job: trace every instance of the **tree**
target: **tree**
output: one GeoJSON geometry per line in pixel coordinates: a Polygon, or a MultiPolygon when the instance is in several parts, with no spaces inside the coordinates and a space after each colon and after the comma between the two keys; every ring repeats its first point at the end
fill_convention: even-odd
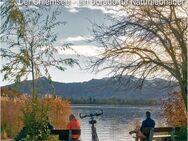
{"type": "Polygon", "coordinates": [[[95,25],[93,31],[95,37],[95,41],[101,44],[105,49],[100,58],[94,61],[93,66],[94,70],[99,70],[109,69],[119,77],[123,76],[124,74],[135,75],[140,77],[138,84],[141,88],[146,78],[153,78],[159,76],[165,77],[172,80],[174,79],[178,82],[185,105],[187,106],[187,38],[187,34],[188,34],[186,17],[187,17],[186,9],[183,7],[173,5],[165,6],[154,6],[148,5],[146,6],[129,6],[128,8],[124,7],[123,10],[125,14],[122,16],[113,19],[113,24],[109,26],[99,25],[95,25]]]}
{"type": "Polygon", "coordinates": [[[46,76],[51,81],[51,77],[49,71],[49,67],[54,67],[64,72],[66,65],[71,66],[76,63],[77,63],[75,59],[63,57],[58,57],[59,50],[64,50],[69,47],[65,45],[59,46],[54,46],[57,38],[57,34],[53,30],[65,22],[58,21],[57,17],[60,13],[59,9],[54,10],[47,7],[42,7],[33,9],[29,7],[22,7],[22,11],[14,0],[10,0],[10,3],[4,3],[2,13],[5,22],[2,26],[1,34],[2,33],[1,41],[7,45],[1,48],[1,56],[4,61],[1,71],[4,76],[4,80],[11,80],[17,82],[28,79],[30,75],[32,78],[32,96],[34,99],[37,98],[36,91],[35,93],[36,88],[35,79],[36,79],[42,76],[46,76]]]}
{"type": "Polygon", "coordinates": [[[3,21],[4,19],[4,23],[2,25],[1,30],[1,34],[2,34],[8,29],[14,28],[15,29],[15,33],[17,33],[17,37],[19,38],[23,38],[25,34],[26,30],[26,21],[23,11],[21,11],[21,5],[19,8],[19,5],[18,5],[16,0],[8,0],[6,1],[2,4],[0,8],[1,8],[1,16],[3,21]]]}

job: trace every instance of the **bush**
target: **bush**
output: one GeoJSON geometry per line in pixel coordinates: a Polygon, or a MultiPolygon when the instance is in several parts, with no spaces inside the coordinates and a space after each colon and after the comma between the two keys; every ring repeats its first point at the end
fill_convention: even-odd
{"type": "Polygon", "coordinates": [[[169,98],[167,100],[163,101],[162,108],[162,114],[166,119],[168,125],[171,126],[186,126],[187,124],[187,114],[186,109],[184,104],[183,99],[180,92],[175,92],[170,94],[169,93],[169,98]]]}
{"type": "Polygon", "coordinates": [[[27,103],[24,109],[23,110],[23,115],[24,127],[21,131],[17,136],[15,139],[17,141],[41,141],[47,139],[50,133],[50,129],[49,131],[48,126],[49,120],[48,115],[49,109],[48,111],[48,106],[43,104],[39,103],[39,101],[32,101],[28,103],[27,103]]]}
{"type": "Polygon", "coordinates": [[[177,139],[187,139],[187,127],[181,127],[177,134],[176,140],[177,139]]]}

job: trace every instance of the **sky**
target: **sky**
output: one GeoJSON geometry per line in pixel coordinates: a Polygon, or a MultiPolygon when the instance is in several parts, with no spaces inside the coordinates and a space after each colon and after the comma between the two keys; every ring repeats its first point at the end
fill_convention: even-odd
{"type": "MultiPolygon", "coordinates": [[[[71,50],[67,50],[63,52],[59,52],[59,55],[70,57],[78,59],[81,68],[77,66],[71,67],[67,67],[67,69],[63,72],[53,68],[50,68],[50,71],[52,78],[53,81],[63,82],[67,83],[74,82],[79,82],[88,81],[92,79],[98,79],[106,77],[110,77],[109,76],[108,72],[101,72],[99,73],[91,72],[91,69],[86,69],[88,66],[88,58],[94,56],[96,56],[103,50],[97,46],[99,45],[90,42],[87,40],[92,40],[92,23],[103,24],[108,25],[112,23],[108,19],[109,15],[110,17],[114,15],[114,11],[105,9],[104,7],[95,7],[89,6],[81,7],[77,6],[73,6],[69,7],[61,7],[62,12],[60,17],[63,19],[59,19],[65,21],[66,25],[61,26],[57,28],[55,32],[57,32],[58,36],[57,45],[60,45],[64,43],[72,43],[71,47],[79,54],[79,57],[73,52],[71,50]]],[[[0,83],[1,86],[6,85],[11,83],[12,82],[4,81],[2,79],[2,73],[0,83]]],[[[3,63],[1,60],[1,65],[3,65],[3,63]]]]}
{"type": "MultiPolygon", "coordinates": [[[[110,74],[106,71],[101,72],[97,73],[94,72],[90,69],[86,69],[88,66],[88,62],[89,58],[98,57],[99,55],[104,49],[100,47],[100,45],[96,43],[92,43],[87,40],[93,40],[93,34],[92,30],[93,26],[93,22],[99,25],[103,24],[106,25],[111,25],[112,21],[108,19],[110,17],[117,18],[123,15],[125,17],[126,13],[118,11],[122,6],[107,6],[109,7],[88,5],[80,6],[77,1],[96,1],[94,0],[71,0],[77,4],[73,3],[69,6],[63,6],[59,7],[62,13],[58,16],[58,20],[64,21],[67,23],[64,25],[62,25],[56,28],[54,32],[58,33],[58,39],[55,45],[58,46],[66,43],[70,43],[73,45],[69,46],[77,52],[70,50],[61,51],[56,55],[69,58],[74,58],[78,60],[80,66],[69,67],[64,71],[60,71],[51,67],[49,71],[52,77],[52,80],[55,81],[68,83],[75,82],[81,82],[88,81],[92,79],[100,79],[105,77],[109,77],[113,74],[110,74]],[[79,54],[79,57],[76,55],[79,54]]],[[[2,86],[12,83],[10,82],[2,80],[2,73],[0,76],[0,86],[2,86]]],[[[30,8],[38,9],[38,7],[34,6],[30,6],[30,8]]],[[[4,63],[1,59],[1,67],[4,63]]],[[[0,6],[1,4],[4,2],[0,2],[0,6]]],[[[2,44],[1,42],[1,46],[5,46],[2,44]]],[[[40,1],[46,1],[42,0],[40,1]]]]}

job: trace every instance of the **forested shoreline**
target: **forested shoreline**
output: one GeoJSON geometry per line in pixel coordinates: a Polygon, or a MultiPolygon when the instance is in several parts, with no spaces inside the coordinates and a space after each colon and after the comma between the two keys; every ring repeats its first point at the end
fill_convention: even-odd
{"type": "Polygon", "coordinates": [[[151,100],[137,99],[133,99],[119,98],[115,97],[109,98],[100,98],[102,99],[97,98],[93,98],[89,97],[90,98],[72,98],[68,100],[70,100],[72,104],[89,104],[96,105],[94,104],[98,105],[102,104],[107,105],[147,105],[152,106],[159,105],[162,103],[159,101],[155,100],[151,100]]]}

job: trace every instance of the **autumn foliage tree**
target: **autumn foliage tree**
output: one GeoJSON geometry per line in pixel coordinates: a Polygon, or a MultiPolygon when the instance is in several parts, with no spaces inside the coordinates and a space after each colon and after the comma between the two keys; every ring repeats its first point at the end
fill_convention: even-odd
{"type": "Polygon", "coordinates": [[[179,92],[175,92],[170,94],[169,93],[169,98],[162,103],[162,114],[166,119],[166,120],[170,127],[171,126],[187,126],[187,115],[186,110],[183,104],[183,98],[182,100],[181,93],[179,92]]]}

